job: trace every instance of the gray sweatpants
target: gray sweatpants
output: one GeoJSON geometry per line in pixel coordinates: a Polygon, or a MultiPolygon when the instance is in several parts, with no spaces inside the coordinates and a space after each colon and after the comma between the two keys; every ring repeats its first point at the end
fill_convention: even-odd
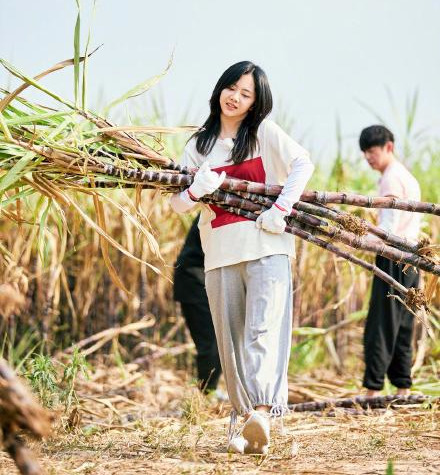
{"type": "Polygon", "coordinates": [[[205,282],[216,335],[221,363],[230,400],[238,414],[249,413],[256,405],[268,405],[283,412],[287,407],[288,386],[287,381],[287,374],[291,343],[292,283],[290,261],[288,255],[273,255],[254,260],[207,271],[205,282]]]}

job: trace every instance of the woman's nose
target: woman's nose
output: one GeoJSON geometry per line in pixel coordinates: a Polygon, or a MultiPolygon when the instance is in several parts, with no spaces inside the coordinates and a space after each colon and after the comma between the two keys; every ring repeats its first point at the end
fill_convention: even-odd
{"type": "Polygon", "coordinates": [[[232,91],[231,98],[238,102],[240,96],[239,95],[239,91],[235,90],[236,91],[232,91]]]}

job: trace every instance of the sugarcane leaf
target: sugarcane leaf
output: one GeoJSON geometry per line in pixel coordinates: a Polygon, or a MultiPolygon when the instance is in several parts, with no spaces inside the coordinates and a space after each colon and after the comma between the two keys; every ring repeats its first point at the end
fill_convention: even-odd
{"type": "Polygon", "coordinates": [[[197,126],[184,126],[174,127],[152,126],[148,126],[129,125],[125,126],[119,126],[107,127],[97,130],[97,133],[120,132],[130,132],[147,133],[154,134],[158,133],[171,134],[175,134],[185,132],[193,132],[199,129],[197,126]]]}
{"type": "Polygon", "coordinates": [[[0,202],[0,209],[4,208],[16,202],[17,199],[23,199],[28,197],[32,195],[37,191],[32,188],[26,188],[10,197],[2,200],[0,202]]]}
{"type": "Polygon", "coordinates": [[[87,109],[87,82],[88,60],[88,54],[91,36],[91,31],[96,11],[96,0],[93,1],[92,16],[92,20],[91,18],[88,34],[84,56],[83,68],[82,85],[82,109],[85,110],[87,109]]]}
{"type": "Polygon", "coordinates": [[[57,137],[60,134],[71,124],[72,124],[72,121],[70,117],[66,117],[63,122],[60,123],[57,127],[52,130],[50,134],[46,137],[48,141],[50,141],[57,137]]]}
{"type": "Polygon", "coordinates": [[[11,142],[13,139],[5,120],[1,111],[0,112],[0,129],[2,130],[5,137],[4,138],[5,141],[11,142]]]}
{"type": "Polygon", "coordinates": [[[70,203],[80,215],[92,228],[94,230],[101,236],[105,237],[109,242],[111,244],[126,256],[131,258],[138,262],[147,266],[155,272],[160,275],[162,274],[160,270],[154,266],[147,262],[135,256],[118,243],[118,242],[105,232],[103,231],[101,227],[94,222],[82,209],[74,200],[70,200],[70,203]]]}
{"type": "MultiPolygon", "coordinates": [[[[159,246],[153,236],[133,215],[120,204],[115,200],[106,195],[100,195],[102,199],[107,201],[120,211],[136,229],[141,232],[146,239],[150,249],[157,258],[159,258],[163,262],[165,261],[161,255],[159,246]]],[[[130,205],[132,203],[129,201],[130,205]]],[[[140,214],[138,210],[138,214],[140,214]]]]}
{"type": "MultiPolygon", "coordinates": [[[[40,84],[38,80],[51,73],[64,68],[64,67],[74,65],[74,58],[63,61],[56,64],[47,70],[37,75],[33,78],[31,78],[20,71],[4,59],[0,58],[0,64],[11,73],[11,74],[25,82],[15,90],[9,94],[0,101],[0,112],[19,94],[24,90],[31,85],[44,92],[55,99],[71,108],[75,109],[75,105],[69,101],[65,100],[58,95],[49,90],[40,84]]],[[[95,53],[100,48],[101,44],[93,50],[88,56],[89,57],[95,53]]],[[[78,61],[84,61],[85,57],[80,57],[78,61]]],[[[21,100],[25,103],[29,103],[26,100],[21,100]]]]}
{"type": "MultiPolygon", "coordinates": [[[[11,74],[27,83],[28,84],[33,86],[45,93],[54,99],[74,109],[75,109],[75,105],[71,102],[62,98],[62,97],[51,91],[45,87],[40,84],[37,80],[30,77],[24,74],[12,65],[5,60],[0,58],[0,64],[2,64],[11,74]]],[[[1,110],[1,104],[0,106],[0,112],[1,110]]]]}
{"type": "Polygon", "coordinates": [[[439,276],[434,275],[430,275],[427,279],[425,294],[428,303],[430,303],[436,291],[438,284],[439,280],[439,276]]]}
{"type": "Polygon", "coordinates": [[[78,0],[77,1],[78,12],[74,32],[74,90],[75,106],[77,107],[79,106],[78,95],[79,90],[80,70],[80,60],[79,62],[80,54],[80,5],[78,0]]]}
{"type": "Polygon", "coordinates": [[[40,254],[41,259],[43,263],[47,262],[48,252],[48,241],[44,239],[46,231],[46,226],[48,214],[52,203],[52,201],[49,197],[46,207],[41,215],[39,222],[38,240],[37,243],[38,243],[37,247],[40,254]]]}
{"type": "Polygon", "coordinates": [[[171,55],[170,59],[166,67],[163,72],[139,84],[132,88],[120,97],[109,104],[104,110],[104,115],[107,115],[112,108],[121,103],[131,98],[136,97],[144,93],[150,89],[156,84],[157,84],[162,77],[167,73],[171,66],[173,61],[173,55],[171,55]]]}
{"type": "Polygon", "coordinates": [[[322,335],[326,333],[326,329],[321,328],[309,327],[297,327],[292,329],[292,333],[297,336],[315,336],[322,335]]]}
{"type": "MultiPolygon", "coordinates": [[[[101,235],[100,238],[101,252],[106,266],[109,272],[110,277],[114,284],[124,292],[129,295],[133,294],[127,289],[122,281],[119,277],[112,263],[109,255],[108,242],[101,235]]],[[[106,227],[105,215],[103,205],[96,193],[93,197],[97,217],[98,225],[104,230],[102,231],[107,232],[106,227]]]]}
{"type": "Polygon", "coordinates": [[[366,103],[359,99],[356,99],[356,102],[363,108],[367,111],[371,113],[378,121],[379,122],[383,124],[386,124],[386,122],[383,118],[383,117],[378,114],[373,108],[366,103]]]}
{"type": "Polygon", "coordinates": [[[11,119],[7,119],[6,122],[8,126],[13,126],[45,121],[48,119],[52,119],[67,116],[65,115],[71,116],[75,113],[71,111],[60,111],[58,112],[53,112],[31,115],[26,115],[18,117],[11,119]]]}
{"type": "Polygon", "coordinates": [[[416,90],[411,99],[408,99],[407,106],[407,112],[406,129],[406,133],[409,134],[411,133],[414,123],[415,120],[418,103],[418,90],[416,90]]]}
{"type": "Polygon", "coordinates": [[[26,166],[30,163],[35,156],[34,152],[28,152],[22,156],[8,172],[4,176],[0,178],[0,193],[4,193],[3,192],[22,178],[22,172],[26,166]]]}

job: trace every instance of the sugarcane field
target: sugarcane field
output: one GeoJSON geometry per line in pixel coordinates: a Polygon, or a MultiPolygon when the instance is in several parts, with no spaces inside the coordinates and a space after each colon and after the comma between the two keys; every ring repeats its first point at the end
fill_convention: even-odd
{"type": "Polygon", "coordinates": [[[438,2],[321,0],[210,2],[84,0],[25,2],[0,2],[0,475],[221,474],[423,475],[440,473],[440,88],[438,2]]]}

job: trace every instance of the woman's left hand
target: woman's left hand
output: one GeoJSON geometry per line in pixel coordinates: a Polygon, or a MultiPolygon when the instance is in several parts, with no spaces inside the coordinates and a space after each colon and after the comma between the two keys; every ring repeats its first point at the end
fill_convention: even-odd
{"type": "Polygon", "coordinates": [[[274,234],[282,234],[285,230],[287,224],[284,218],[288,213],[284,211],[278,207],[274,204],[271,208],[265,211],[257,218],[256,223],[256,228],[261,229],[274,234]]]}

